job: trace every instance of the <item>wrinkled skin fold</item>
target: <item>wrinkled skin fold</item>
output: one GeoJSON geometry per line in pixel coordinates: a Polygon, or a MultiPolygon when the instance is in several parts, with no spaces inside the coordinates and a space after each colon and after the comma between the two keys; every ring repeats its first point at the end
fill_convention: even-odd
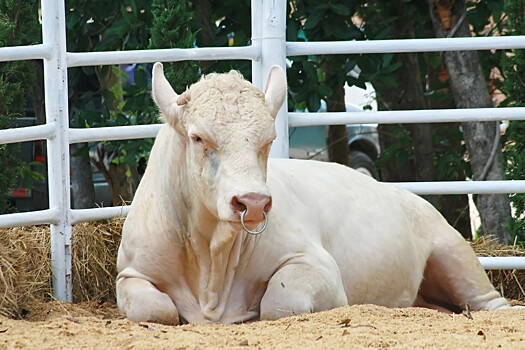
{"type": "Polygon", "coordinates": [[[135,196],[125,223],[118,255],[117,300],[120,311],[133,322],[150,321],[176,325],[182,322],[220,322],[231,323],[262,319],[270,319],[325,310],[349,304],[371,303],[391,307],[425,306],[447,311],[458,311],[468,305],[471,310],[508,308],[508,303],[492,286],[469,245],[428,202],[413,194],[376,181],[349,168],[334,164],[300,160],[268,159],[269,150],[275,135],[274,119],[286,96],[286,77],[281,67],[272,68],[263,94],[236,72],[208,75],[178,96],[164,77],[161,63],[153,67],[153,97],[165,122],[156,139],[146,171],[135,196]],[[269,223],[265,231],[257,236],[247,235],[240,226],[240,214],[244,209],[249,230],[258,230],[267,213],[269,223]]]}

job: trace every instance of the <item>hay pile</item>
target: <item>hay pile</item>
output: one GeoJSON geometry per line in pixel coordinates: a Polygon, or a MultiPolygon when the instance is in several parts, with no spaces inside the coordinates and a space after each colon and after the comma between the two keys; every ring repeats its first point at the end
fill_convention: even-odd
{"type": "MultiPolygon", "coordinates": [[[[50,265],[50,232],[48,226],[33,226],[0,230],[0,314],[15,318],[24,317],[30,303],[36,300],[52,300],[50,265]]],[[[115,302],[116,257],[121,236],[122,218],[99,222],[78,224],[73,229],[72,251],[73,255],[73,298],[75,302],[90,301],[115,302]]],[[[510,299],[525,301],[525,294],[523,286],[525,282],[525,270],[513,271],[487,271],[493,283],[503,295],[510,299]]],[[[525,256],[525,249],[515,246],[507,246],[499,244],[494,240],[482,238],[471,244],[479,256],[525,256]]]]}
{"type": "Polygon", "coordinates": [[[117,253],[121,238],[121,234],[124,218],[117,218],[115,219],[101,222],[77,224],[73,229],[72,237],[73,262],[72,260],[73,298],[74,302],[90,301],[94,300],[115,303],[115,280],[117,275],[116,264],[117,253]]]}
{"type": "MultiPolygon", "coordinates": [[[[525,270],[488,270],[487,273],[491,281],[496,288],[502,295],[511,300],[516,300],[521,302],[525,302],[525,270]]],[[[494,237],[486,236],[478,239],[471,244],[471,245],[478,256],[483,257],[514,256],[525,256],[525,248],[515,245],[505,245],[498,243],[494,237]]]]}
{"type": "MultiPolygon", "coordinates": [[[[35,300],[52,300],[50,253],[50,230],[48,226],[32,226],[0,230],[0,315],[16,318],[23,318],[27,312],[28,305],[35,300]]],[[[116,257],[121,235],[123,219],[119,218],[101,222],[79,224],[73,227],[72,238],[72,262],[73,298],[74,302],[90,301],[94,300],[102,302],[115,302],[116,257]]]]}
{"type": "Polygon", "coordinates": [[[0,315],[16,318],[24,317],[27,313],[27,304],[35,299],[44,299],[49,298],[51,291],[49,228],[44,226],[33,226],[0,230],[0,315]]]}

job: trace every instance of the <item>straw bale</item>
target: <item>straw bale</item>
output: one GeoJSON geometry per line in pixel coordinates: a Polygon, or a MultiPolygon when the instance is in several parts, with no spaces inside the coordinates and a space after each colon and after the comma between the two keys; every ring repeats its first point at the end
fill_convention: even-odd
{"type": "MultiPolygon", "coordinates": [[[[491,281],[498,291],[504,296],[509,299],[518,301],[525,302],[525,270],[488,270],[487,273],[491,281]]],[[[490,236],[483,236],[471,243],[474,250],[478,256],[483,257],[514,256],[521,256],[525,257],[525,248],[517,245],[505,245],[497,242],[497,238],[490,236]]]]}
{"type": "Polygon", "coordinates": [[[106,302],[115,302],[115,279],[117,275],[116,266],[116,259],[121,237],[121,232],[124,218],[117,218],[111,220],[78,224],[74,228],[72,236],[72,248],[73,298],[75,302],[96,300],[106,302]]]}
{"type": "Polygon", "coordinates": [[[10,317],[19,318],[24,316],[27,312],[27,305],[35,299],[44,300],[49,299],[51,293],[50,278],[51,280],[49,230],[47,226],[33,226],[0,230],[0,314],[10,317]]]}

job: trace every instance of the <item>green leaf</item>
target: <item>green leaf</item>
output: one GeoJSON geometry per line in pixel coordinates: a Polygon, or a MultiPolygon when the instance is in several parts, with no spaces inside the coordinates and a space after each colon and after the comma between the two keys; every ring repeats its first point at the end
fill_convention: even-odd
{"type": "Polygon", "coordinates": [[[316,84],[318,81],[317,71],[312,62],[308,61],[304,61],[302,65],[307,78],[309,84],[316,84]]]}
{"type": "Polygon", "coordinates": [[[325,11],[317,11],[309,15],[304,25],[304,29],[307,30],[314,29],[321,21],[325,16],[325,11]]]}
{"type": "Polygon", "coordinates": [[[289,19],[287,22],[286,29],[286,37],[288,41],[298,41],[299,24],[297,21],[289,19]]]}
{"type": "Polygon", "coordinates": [[[385,68],[390,65],[392,60],[394,56],[393,53],[387,53],[383,55],[382,62],[382,68],[385,68]]]}
{"type": "Polygon", "coordinates": [[[393,64],[392,64],[381,71],[383,73],[391,73],[395,71],[401,67],[402,65],[402,63],[401,62],[397,62],[393,64]]]}
{"type": "Polygon", "coordinates": [[[135,84],[143,87],[147,87],[148,85],[148,81],[147,76],[145,70],[141,67],[137,69],[136,69],[134,77],[135,79],[135,84]]]}
{"type": "Polygon", "coordinates": [[[321,96],[330,97],[332,94],[333,93],[331,88],[328,86],[324,84],[320,84],[318,87],[318,91],[321,96]]]}
{"type": "Polygon", "coordinates": [[[345,4],[334,4],[331,6],[331,10],[338,15],[343,16],[349,16],[351,15],[349,6],[345,4]]]}
{"type": "Polygon", "coordinates": [[[366,89],[366,83],[362,77],[358,78],[358,79],[348,76],[346,81],[350,87],[352,86],[356,86],[363,89],[366,89]]]}
{"type": "Polygon", "coordinates": [[[315,112],[319,110],[320,108],[320,102],[321,98],[317,93],[313,93],[309,96],[308,101],[308,110],[311,112],[315,112]]]}

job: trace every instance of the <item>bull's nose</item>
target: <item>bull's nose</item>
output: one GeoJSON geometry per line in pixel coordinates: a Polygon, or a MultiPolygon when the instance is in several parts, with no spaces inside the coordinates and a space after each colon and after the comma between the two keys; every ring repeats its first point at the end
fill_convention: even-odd
{"type": "Polygon", "coordinates": [[[263,211],[267,213],[271,210],[272,200],[271,196],[255,193],[249,193],[247,194],[233,197],[231,203],[232,208],[235,214],[239,214],[246,209],[246,213],[244,217],[244,221],[251,221],[258,222],[264,220],[263,211]]]}

